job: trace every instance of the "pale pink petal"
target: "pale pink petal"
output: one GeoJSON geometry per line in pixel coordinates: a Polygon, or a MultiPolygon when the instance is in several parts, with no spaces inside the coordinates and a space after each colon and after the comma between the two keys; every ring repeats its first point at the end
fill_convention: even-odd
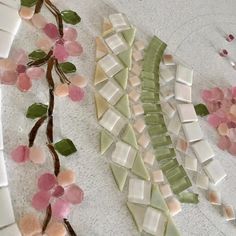
{"type": "Polygon", "coordinates": [[[14,71],[4,71],[0,77],[0,80],[2,84],[9,85],[13,85],[15,84],[17,80],[17,76],[18,76],[16,72],[14,71]]]}
{"type": "Polygon", "coordinates": [[[230,113],[236,117],[236,105],[234,103],[230,108],[230,113]]]}
{"type": "Polygon", "coordinates": [[[228,131],[228,127],[226,123],[221,123],[218,127],[218,131],[220,135],[224,136],[227,135],[228,131]]]}
{"type": "Polygon", "coordinates": [[[211,90],[212,96],[213,99],[217,101],[222,100],[224,96],[223,92],[222,91],[219,87],[216,87],[211,90]]]}
{"type": "Polygon", "coordinates": [[[204,101],[207,102],[212,100],[212,94],[210,90],[203,90],[201,96],[204,101]]]}
{"type": "Polygon", "coordinates": [[[232,99],[232,93],[231,89],[227,88],[223,88],[225,89],[222,89],[224,96],[225,99],[232,99]]]}
{"type": "Polygon", "coordinates": [[[84,96],[85,95],[83,90],[79,87],[72,85],[70,85],[69,88],[69,96],[72,101],[79,101],[83,100],[84,96]]]}
{"type": "Polygon", "coordinates": [[[67,59],[69,55],[64,46],[60,44],[56,44],[53,51],[53,54],[59,62],[63,62],[67,59]]]}
{"type": "Polygon", "coordinates": [[[52,48],[53,44],[52,40],[47,37],[45,37],[38,39],[36,42],[37,49],[38,48],[42,50],[47,53],[52,48]]]}
{"type": "Polygon", "coordinates": [[[76,180],[76,176],[74,171],[70,170],[64,170],[60,172],[57,177],[58,184],[59,184],[64,187],[72,184],[75,183],[76,180]]]}
{"type": "Polygon", "coordinates": [[[210,114],[208,117],[208,121],[211,125],[212,126],[216,128],[218,127],[221,122],[221,120],[218,116],[214,114],[210,114]]]}
{"type": "Polygon", "coordinates": [[[34,146],[30,148],[29,154],[29,158],[33,163],[38,164],[43,164],[45,162],[46,158],[45,154],[42,149],[42,148],[34,146]]]}
{"type": "Polygon", "coordinates": [[[42,15],[38,13],[36,15],[35,13],[31,20],[33,25],[37,28],[40,29],[44,28],[47,23],[47,22],[46,18],[42,15]]]}
{"type": "Polygon", "coordinates": [[[54,40],[55,40],[59,37],[59,33],[58,29],[56,25],[52,23],[47,23],[44,28],[43,30],[46,35],[50,38],[54,40]]]}
{"type": "Polygon", "coordinates": [[[29,160],[29,150],[28,146],[22,145],[20,145],[11,152],[11,156],[14,161],[18,163],[23,163],[29,160]]]}
{"type": "Polygon", "coordinates": [[[78,33],[77,35],[77,31],[76,29],[71,27],[66,27],[68,28],[65,28],[63,32],[64,32],[63,39],[67,41],[75,41],[77,39],[78,33]]]}
{"type": "Polygon", "coordinates": [[[236,129],[234,128],[232,128],[228,130],[228,134],[227,135],[229,138],[231,142],[236,142],[236,129]]]}
{"type": "Polygon", "coordinates": [[[19,90],[23,92],[27,92],[32,86],[32,84],[31,79],[24,73],[22,73],[18,75],[17,86],[19,90]]]}
{"type": "Polygon", "coordinates": [[[37,217],[33,214],[26,214],[21,218],[19,222],[19,226],[20,230],[23,235],[33,235],[42,231],[42,227],[39,221],[38,217],[37,217]]]}
{"type": "Polygon", "coordinates": [[[218,142],[218,144],[217,144],[220,149],[224,150],[228,150],[231,144],[231,143],[228,137],[226,136],[221,136],[218,142]]]}
{"type": "Polygon", "coordinates": [[[55,203],[53,204],[52,205],[52,216],[58,219],[62,219],[67,218],[68,214],[69,216],[70,210],[70,204],[66,201],[62,199],[57,199],[55,203]]]}
{"type": "Polygon", "coordinates": [[[232,96],[235,97],[236,97],[236,87],[232,87],[231,92],[232,90],[232,96]]]}
{"type": "Polygon", "coordinates": [[[42,175],[41,175],[38,180],[38,188],[41,190],[47,191],[52,189],[57,183],[57,181],[55,175],[54,175],[50,173],[46,173],[42,175]]]}
{"type": "Polygon", "coordinates": [[[46,232],[47,236],[65,236],[67,232],[63,224],[58,222],[53,222],[49,224],[46,230],[46,232]]]}
{"type": "Polygon", "coordinates": [[[53,191],[52,196],[57,198],[63,196],[64,192],[65,192],[63,187],[59,185],[55,187],[53,191]]]}
{"type": "Polygon", "coordinates": [[[72,77],[71,76],[70,80],[72,84],[78,87],[82,88],[86,87],[88,82],[87,79],[79,75],[76,75],[72,77]]]}
{"type": "Polygon", "coordinates": [[[72,204],[79,204],[83,201],[84,197],[84,193],[82,189],[78,186],[74,184],[73,184],[69,186],[68,186],[65,191],[64,198],[69,202],[72,204]]]}
{"type": "Polygon", "coordinates": [[[83,50],[82,46],[77,42],[75,41],[66,41],[65,44],[65,48],[69,55],[72,56],[80,56],[82,54],[83,50]]]}
{"type": "Polygon", "coordinates": [[[33,17],[34,13],[34,8],[32,7],[33,8],[21,6],[20,11],[19,9],[19,14],[22,19],[29,20],[33,17]]]}
{"type": "Polygon", "coordinates": [[[8,58],[4,59],[0,59],[0,70],[5,71],[15,71],[17,66],[15,62],[12,60],[8,58]]]}
{"type": "Polygon", "coordinates": [[[28,68],[26,71],[27,76],[31,79],[37,80],[41,79],[45,77],[45,70],[43,68],[39,67],[30,67],[32,68],[28,68]]]}
{"type": "Polygon", "coordinates": [[[18,74],[23,73],[25,73],[26,69],[26,66],[21,64],[18,64],[16,70],[18,74]]]}
{"type": "Polygon", "coordinates": [[[230,154],[235,155],[236,155],[236,143],[231,143],[231,144],[228,150],[230,154]]]}
{"type": "Polygon", "coordinates": [[[27,64],[28,60],[28,56],[24,49],[16,49],[12,50],[10,57],[16,64],[20,64],[24,65],[27,64]]]}
{"type": "Polygon", "coordinates": [[[37,193],[33,196],[32,202],[32,206],[37,210],[42,211],[40,210],[45,210],[49,204],[50,198],[51,198],[51,194],[49,192],[45,191],[41,191],[37,193]]]}
{"type": "Polygon", "coordinates": [[[68,96],[69,92],[69,88],[68,84],[59,84],[61,85],[57,85],[55,89],[55,92],[54,92],[56,96],[63,97],[68,96]]]}

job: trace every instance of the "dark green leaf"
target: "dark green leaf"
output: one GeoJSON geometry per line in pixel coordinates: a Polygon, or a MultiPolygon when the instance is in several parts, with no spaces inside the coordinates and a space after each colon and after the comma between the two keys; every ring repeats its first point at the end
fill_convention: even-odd
{"type": "Polygon", "coordinates": [[[62,17],[65,22],[69,24],[75,25],[79,23],[81,20],[80,16],[75,12],[70,10],[65,10],[61,12],[62,17]]]}
{"type": "Polygon", "coordinates": [[[69,139],[64,139],[56,143],[55,144],[54,146],[57,151],[62,155],[64,156],[68,156],[76,152],[77,150],[75,146],[71,140],[69,139]]]}
{"type": "Polygon", "coordinates": [[[44,58],[46,55],[47,54],[43,51],[39,49],[40,50],[36,50],[31,53],[28,55],[29,59],[34,60],[38,60],[44,58]]]}
{"type": "Polygon", "coordinates": [[[48,106],[41,103],[35,103],[33,104],[28,108],[27,112],[26,117],[29,118],[33,119],[41,117],[47,113],[48,106]]]}
{"type": "Polygon", "coordinates": [[[69,62],[64,62],[66,63],[61,63],[60,66],[63,72],[66,73],[72,73],[76,72],[76,66],[73,64],[69,62]]]}
{"type": "Polygon", "coordinates": [[[35,4],[36,6],[37,0],[21,0],[21,6],[29,7],[33,7],[35,4]]]}
{"type": "Polygon", "coordinates": [[[198,104],[194,106],[195,110],[197,115],[202,116],[202,117],[208,115],[209,113],[208,109],[207,108],[204,104],[198,104]]]}

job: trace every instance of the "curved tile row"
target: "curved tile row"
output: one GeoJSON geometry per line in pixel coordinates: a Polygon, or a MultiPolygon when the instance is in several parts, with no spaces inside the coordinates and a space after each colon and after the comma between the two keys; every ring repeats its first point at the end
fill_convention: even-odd
{"type": "MultiPolygon", "coordinates": [[[[172,194],[167,184],[159,187],[158,183],[164,181],[162,172],[156,168],[152,167],[153,154],[149,151],[149,140],[143,132],[145,129],[145,120],[139,119],[143,110],[143,106],[138,102],[141,100],[149,99],[149,93],[144,93],[140,94],[140,73],[143,74],[142,69],[142,65],[144,45],[141,41],[134,41],[136,29],[130,25],[125,15],[118,13],[109,16],[109,19],[104,19],[102,38],[96,38],[96,54],[97,60],[94,83],[95,87],[95,100],[98,122],[103,128],[100,134],[101,155],[107,153],[110,158],[110,165],[115,180],[120,191],[123,191],[129,180],[127,203],[128,208],[131,213],[139,231],[143,231],[152,235],[159,235],[174,236],[179,234],[168,212],[174,213],[176,204],[174,200],[166,202],[164,199],[165,195],[172,194]]],[[[142,87],[150,89],[154,88],[152,82],[147,81],[142,87]]],[[[149,122],[152,122],[153,117],[148,117],[149,122]]],[[[148,105],[145,110],[151,109],[148,105]]]]}

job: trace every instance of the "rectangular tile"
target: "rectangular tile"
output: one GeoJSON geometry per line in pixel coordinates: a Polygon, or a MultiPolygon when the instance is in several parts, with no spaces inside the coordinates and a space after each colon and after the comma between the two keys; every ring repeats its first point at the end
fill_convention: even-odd
{"type": "Polygon", "coordinates": [[[0,58],[7,58],[9,54],[13,40],[14,40],[14,36],[11,34],[7,32],[3,31],[0,30],[0,37],[1,41],[0,46],[0,58]]]}
{"type": "Polygon", "coordinates": [[[0,151],[0,187],[6,186],[8,185],[7,174],[6,170],[4,157],[3,152],[4,151],[0,151]]]}

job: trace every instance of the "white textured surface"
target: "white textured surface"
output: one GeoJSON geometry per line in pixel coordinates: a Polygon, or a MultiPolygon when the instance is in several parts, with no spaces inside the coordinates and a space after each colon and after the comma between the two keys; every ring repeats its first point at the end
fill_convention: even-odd
{"type": "MultiPolygon", "coordinates": [[[[94,37],[98,35],[103,16],[116,11],[121,11],[127,14],[130,21],[148,36],[155,34],[168,43],[170,50],[194,69],[193,94],[193,103],[200,102],[199,91],[203,88],[215,85],[222,85],[229,86],[234,84],[236,72],[232,69],[228,63],[216,54],[216,48],[224,47],[228,49],[232,56],[236,59],[236,43],[227,44],[222,35],[222,31],[236,33],[235,0],[180,0],[176,1],[170,0],[106,0],[107,4],[99,0],[72,0],[70,1],[58,1],[60,9],[70,8],[78,11],[84,21],[78,26],[81,43],[85,46],[85,54],[76,62],[80,72],[88,77],[92,82],[95,55],[94,48],[94,37]]],[[[119,193],[113,179],[107,163],[98,153],[98,127],[95,116],[92,90],[88,88],[87,98],[83,104],[72,103],[67,98],[57,99],[55,124],[57,129],[55,133],[58,139],[65,137],[71,138],[78,148],[78,153],[71,157],[62,159],[64,166],[76,169],[78,182],[85,191],[85,200],[81,206],[75,208],[70,217],[71,222],[80,236],[90,235],[97,236],[133,236],[138,235],[136,228],[126,207],[124,198],[125,194],[119,193]]],[[[41,173],[50,169],[51,162],[49,157],[49,165],[37,166],[29,163],[23,166],[15,164],[8,158],[10,151],[18,144],[27,142],[27,133],[34,124],[23,116],[28,106],[35,102],[48,102],[48,93],[46,87],[46,82],[34,81],[33,91],[25,94],[21,93],[14,87],[3,87],[3,115],[5,156],[7,160],[7,169],[14,208],[17,220],[25,211],[32,211],[30,204],[30,198],[36,190],[36,177],[41,173]]],[[[174,218],[183,236],[231,236],[236,235],[236,228],[234,223],[226,223],[220,215],[220,208],[211,206],[205,199],[204,195],[200,193],[200,202],[197,206],[193,205],[184,205],[181,213],[174,218]]],[[[218,188],[224,190],[221,197],[225,203],[232,204],[236,209],[236,187],[235,183],[236,175],[236,159],[228,154],[221,151],[213,144],[214,153],[217,153],[216,159],[220,160],[229,176],[218,188]]],[[[36,48],[31,44],[39,35],[28,23],[22,23],[21,30],[14,43],[15,46],[24,46],[27,50],[31,51],[36,48]]],[[[201,119],[200,123],[205,135],[209,140],[210,144],[216,143],[217,139],[216,132],[206,123],[205,119],[201,119]]],[[[45,126],[42,126],[37,142],[43,144],[45,126]]]]}

